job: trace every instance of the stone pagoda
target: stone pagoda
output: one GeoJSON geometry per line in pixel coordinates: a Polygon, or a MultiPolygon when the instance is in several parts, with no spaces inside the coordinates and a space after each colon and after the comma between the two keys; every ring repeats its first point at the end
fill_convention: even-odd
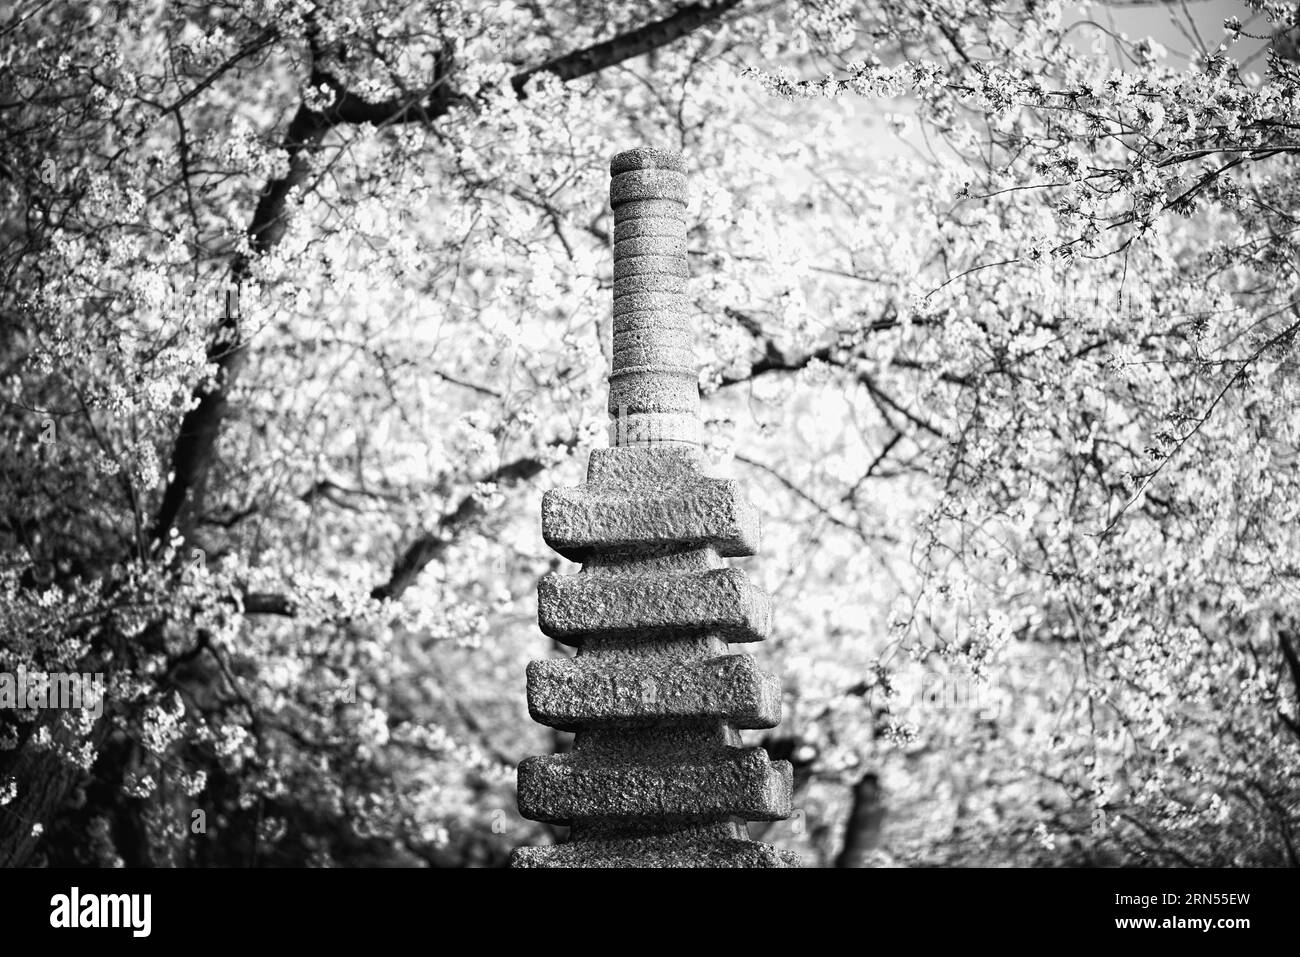
{"type": "Polygon", "coordinates": [[[592,451],[585,486],[548,491],[541,506],[544,538],[556,552],[583,565],[578,575],[549,574],[539,582],[539,624],[545,635],[577,649],[576,657],[531,662],[527,671],[528,704],[535,721],[576,734],[572,753],[526,758],[518,768],[518,805],[523,817],[571,827],[568,843],[515,850],[515,867],[775,867],[798,865],[797,856],[749,839],[747,820],[780,820],[790,815],[791,766],[741,742],[739,729],[773,728],[780,721],[781,691],[778,679],[757,669],[750,655],[729,653],[728,644],[761,641],[770,632],[769,598],[724,558],[755,554],[759,546],[759,517],[734,481],[704,475],[698,381],[686,287],[686,183],[680,154],[645,147],[619,154],[611,162],[611,202],[614,213],[614,282],[610,448],[592,451]]]}

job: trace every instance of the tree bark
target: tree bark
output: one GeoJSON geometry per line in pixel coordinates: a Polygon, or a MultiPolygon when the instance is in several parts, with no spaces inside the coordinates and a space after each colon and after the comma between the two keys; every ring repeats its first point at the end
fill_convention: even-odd
{"type": "Polygon", "coordinates": [[[875,773],[867,772],[854,784],[852,805],[845,829],[845,838],[843,847],[835,862],[836,868],[861,868],[869,866],[870,853],[880,848],[881,832],[886,810],[878,777],[875,773]]]}

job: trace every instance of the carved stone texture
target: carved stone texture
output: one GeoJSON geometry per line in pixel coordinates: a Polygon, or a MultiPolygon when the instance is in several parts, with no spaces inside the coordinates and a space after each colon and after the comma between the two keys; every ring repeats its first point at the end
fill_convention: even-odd
{"type": "Polygon", "coordinates": [[[610,377],[611,448],[592,452],[585,486],[548,491],[542,506],[543,536],[556,551],[584,566],[577,576],[548,575],[539,583],[539,620],[543,633],[577,649],[576,658],[531,662],[527,673],[529,711],[539,723],[576,732],[573,752],[525,759],[518,770],[519,809],[526,818],[570,826],[568,844],[516,849],[512,862],[515,867],[774,867],[798,865],[797,856],[748,839],[747,820],[780,820],[790,815],[791,766],[741,742],[738,728],[773,728],[780,720],[781,691],[776,677],[761,672],[748,655],[729,653],[728,642],[759,642],[770,632],[770,600],[738,569],[727,567],[723,558],[755,554],[759,544],[758,517],[735,483],[703,474],[697,369],[686,299],[686,182],[680,155],[651,148],[620,153],[611,163],[611,201],[615,214],[613,367],[610,377]]]}

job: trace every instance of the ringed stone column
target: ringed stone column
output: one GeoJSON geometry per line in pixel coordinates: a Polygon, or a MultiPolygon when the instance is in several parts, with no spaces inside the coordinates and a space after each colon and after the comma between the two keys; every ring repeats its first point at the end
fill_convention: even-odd
{"type": "Polygon", "coordinates": [[[514,867],[687,866],[777,867],[798,865],[797,856],[748,839],[747,820],[781,820],[790,814],[791,766],[741,742],[739,729],[772,728],[780,721],[781,693],[778,679],[757,669],[750,655],[730,653],[728,644],[761,641],[770,630],[770,600],[724,558],[755,554],[759,544],[758,516],[735,482],[704,475],[697,370],[686,300],[686,182],[679,154],[639,148],[616,156],[611,163],[611,201],[615,216],[613,350],[609,403],[611,448],[592,451],[585,486],[548,491],[542,505],[543,537],[556,552],[583,565],[579,575],[546,575],[539,583],[539,624],[545,635],[577,649],[576,657],[532,662],[527,670],[528,710],[541,724],[576,732],[572,753],[526,758],[518,768],[518,804],[525,818],[570,826],[569,843],[515,850],[514,867]]]}

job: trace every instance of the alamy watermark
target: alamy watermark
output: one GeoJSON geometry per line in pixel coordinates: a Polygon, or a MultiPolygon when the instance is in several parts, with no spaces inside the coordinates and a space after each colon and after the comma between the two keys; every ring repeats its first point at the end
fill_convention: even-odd
{"type": "Polygon", "coordinates": [[[184,279],[175,280],[166,286],[160,308],[164,314],[181,315],[192,312],[202,321],[242,317],[241,298],[247,296],[250,290],[242,284],[229,280],[207,280],[184,279]]]}
{"type": "Polygon", "coordinates": [[[27,710],[86,710],[96,718],[103,716],[105,681],[103,673],[29,671],[22,665],[14,672],[0,672],[0,709],[27,710]]]}
{"type": "Polygon", "coordinates": [[[626,404],[621,404],[613,421],[610,437],[616,446],[640,446],[666,444],[680,445],[685,442],[698,441],[701,437],[698,421],[694,426],[696,432],[693,438],[683,433],[687,427],[684,422],[691,417],[684,414],[661,415],[657,414],[629,414],[626,404]]]}
{"type": "Polygon", "coordinates": [[[129,929],[136,938],[148,937],[151,932],[151,895],[147,893],[82,893],[78,886],[72,886],[67,894],[54,894],[50,900],[51,911],[48,924],[53,928],[114,928],[129,929]]]}
{"type": "Polygon", "coordinates": [[[872,698],[875,703],[898,715],[923,712],[969,712],[984,720],[994,720],[1003,714],[1007,696],[999,687],[984,679],[972,675],[926,671],[919,674],[897,674],[892,676],[889,689],[873,689],[872,698]]]}

